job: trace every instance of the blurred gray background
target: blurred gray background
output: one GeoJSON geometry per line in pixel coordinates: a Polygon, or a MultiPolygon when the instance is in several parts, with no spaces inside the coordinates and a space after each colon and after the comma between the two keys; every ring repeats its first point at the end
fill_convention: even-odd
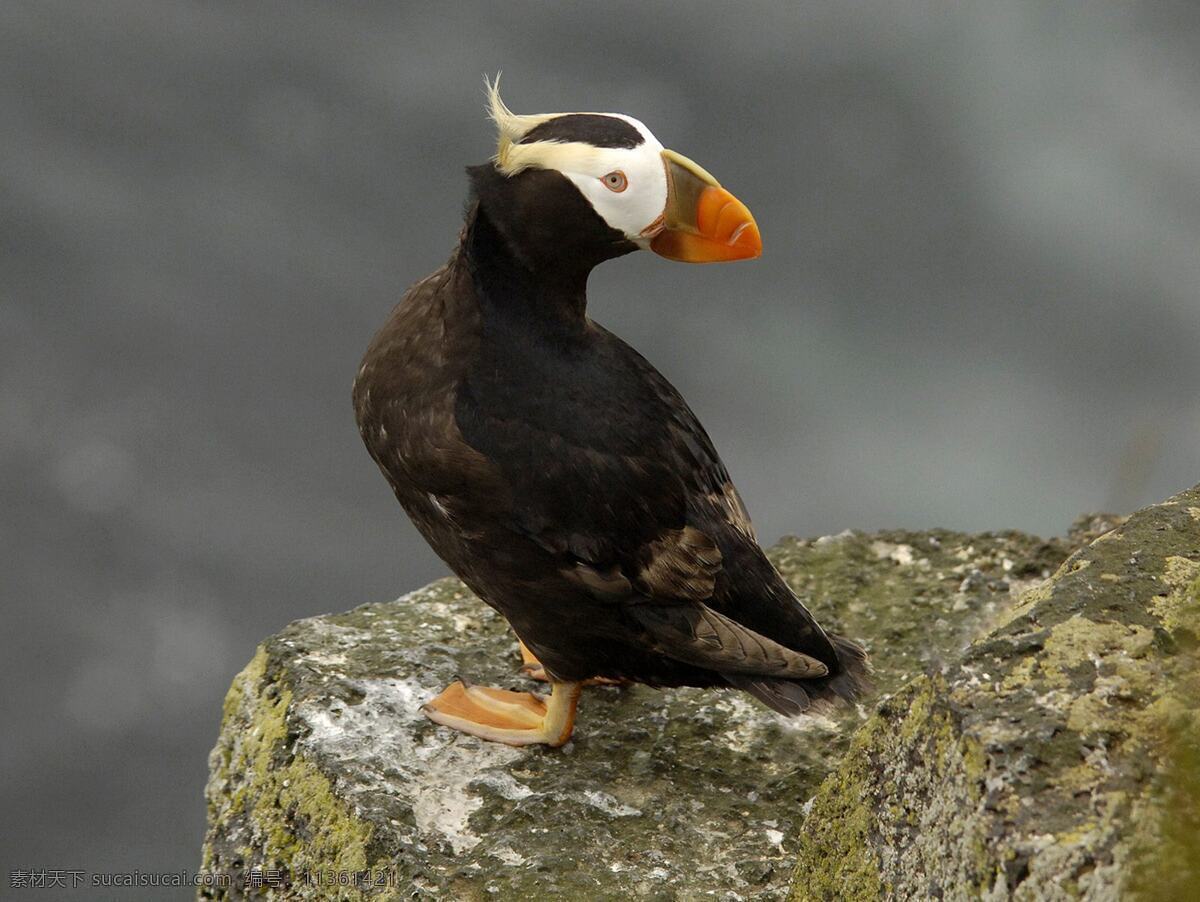
{"type": "Polygon", "coordinates": [[[3,611],[0,868],[195,869],[204,819],[202,787],[225,688],[261,638],[295,618],[393,597],[442,574],[360,446],[349,402],[350,383],[368,339],[408,284],[440,265],[455,242],[465,198],[463,167],[489,156],[493,137],[483,114],[482,74],[504,69],[504,96],[515,111],[618,110],[643,118],[663,142],[707,166],[755,211],[767,249],[758,263],[689,268],[642,253],[601,266],[591,281],[591,314],[655,361],[693,403],[739,484],[764,539],[888,527],[1016,528],[1054,535],[1084,510],[1129,510],[1200,481],[1200,6],[1193,2],[971,2],[475,4],[8,0],[0,5],[0,589],[3,611]]]}

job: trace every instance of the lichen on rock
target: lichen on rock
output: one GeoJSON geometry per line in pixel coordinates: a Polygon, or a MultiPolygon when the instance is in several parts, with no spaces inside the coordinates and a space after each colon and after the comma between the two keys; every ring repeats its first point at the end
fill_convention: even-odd
{"type": "MultiPolygon", "coordinates": [[[[530,688],[517,672],[515,642],[502,619],[449,578],[392,602],[300,621],[266,640],[228,693],[219,741],[211,756],[204,869],[233,876],[233,885],[202,890],[204,898],[399,898],[776,899],[787,892],[805,803],[842,755],[873,702],[828,719],[786,720],[736,692],[600,687],[586,689],[575,738],[563,750],[513,749],[444,730],[421,717],[418,706],[460,674],[482,683],[530,688]]],[[[971,535],[936,531],[846,534],[814,540],[785,539],[769,553],[798,594],[832,628],[863,639],[872,650],[880,692],[894,693],[910,676],[951,666],[982,627],[1003,617],[1020,591],[1048,575],[1068,553],[1068,543],[1011,533],[971,535]]],[[[928,741],[912,736],[914,750],[928,741]]]]}
{"type": "Polygon", "coordinates": [[[949,667],[916,678],[882,705],[854,737],[847,755],[822,785],[800,830],[793,899],[911,898],[984,899],[1121,898],[1142,893],[1148,898],[1171,898],[1180,873],[1195,875],[1200,848],[1179,822],[1196,824],[1197,782],[1191,766],[1197,760],[1197,594],[1200,583],[1200,490],[1194,489],[1134,515],[1071,555],[1045,584],[1032,588],[949,667]]]}

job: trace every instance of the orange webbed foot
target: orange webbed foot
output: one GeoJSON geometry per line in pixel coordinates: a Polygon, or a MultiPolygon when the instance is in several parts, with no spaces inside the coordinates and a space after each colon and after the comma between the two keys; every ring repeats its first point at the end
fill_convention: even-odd
{"type": "Polygon", "coordinates": [[[518,746],[541,744],[557,747],[565,744],[572,734],[581,683],[552,683],[551,695],[547,698],[536,694],[489,687],[470,686],[460,680],[453,683],[435,698],[422,706],[422,713],[434,722],[483,739],[518,746]]]}

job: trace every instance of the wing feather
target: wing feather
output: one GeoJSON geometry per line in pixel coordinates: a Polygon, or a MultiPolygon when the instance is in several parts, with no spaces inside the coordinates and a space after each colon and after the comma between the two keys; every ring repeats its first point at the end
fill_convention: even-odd
{"type": "Polygon", "coordinates": [[[639,604],[629,606],[632,616],[647,632],[659,652],[678,661],[727,673],[738,673],[794,679],[814,679],[828,675],[828,667],[819,660],[785,646],[744,626],[701,603],[683,605],[639,604]]]}
{"type": "Polygon", "coordinates": [[[722,553],[712,538],[689,524],[681,529],[668,529],[640,550],[646,561],[637,574],[636,585],[650,597],[685,599],[699,601],[712,597],[722,566],[722,553]]]}

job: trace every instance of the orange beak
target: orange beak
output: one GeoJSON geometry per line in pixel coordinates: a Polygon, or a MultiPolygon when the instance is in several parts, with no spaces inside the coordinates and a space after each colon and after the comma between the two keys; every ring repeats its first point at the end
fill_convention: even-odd
{"type": "Polygon", "coordinates": [[[721,262],[759,257],[762,252],[762,242],[758,228],[748,208],[723,187],[705,170],[687,158],[670,150],[664,150],[662,154],[667,173],[668,199],[661,221],[647,230],[651,249],[669,259],[694,263],[721,262]]]}

